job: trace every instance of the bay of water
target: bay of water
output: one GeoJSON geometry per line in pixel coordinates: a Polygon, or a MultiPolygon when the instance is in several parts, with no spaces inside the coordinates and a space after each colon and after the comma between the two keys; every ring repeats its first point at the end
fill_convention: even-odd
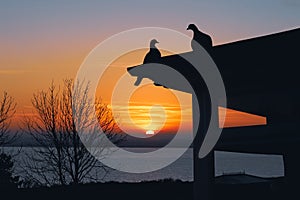
{"type": "MultiPolygon", "coordinates": [[[[224,174],[235,173],[244,173],[262,177],[279,177],[284,176],[284,167],[283,160],[282,156],[278,155],[245,154],[239,153],[224,152],[216,151],[215,154],[215,176],[219,176],[224,174]]],[[[160,170],[148,173],[140,174],[136,174],[126,173],[117,171],[113,171],[105,178],[107,182],[108,181],[113,180],[118,181],[137,182],[147,180],[169,179],[167,178],[178,179],[184,181],[193,181],[193,152],[190,148],[183,156],[170,165],[160,170]]],[[[134,151],[136,152],[140,149],[138,149],[134,151]]]]}
{"type": "MultiPolygon", "coordinates": [[[[218,176],[223,174],[232,173],[244,173],[262,177],[277,177],[284,176],[284,169],[283,160],[282,156],[275,155],[248,154],[225,152],[221,152],[217,151],[215,154],[215,175],[218,176]]],[[[111,170],[105,177],[103,181],[132,182],[136,182],[156,180],[167,179],[178,179],[184,181],[193,181],[193,154],[192,149],[188,149],[180,158],[170,165],[162,169],[152,172],[140,174],[130,173],[121,172],[116,170],[111,170]]],[[[15,157],[16,163],[16,172],[22,159],[26,153],[30,153],[31,149],[29,148],[22,148],[20,153],[15,157]]],[[[133,152],[145,152],[145,148],[135,148],[133,152]]],[[[6,148],[5,151],[10,152],[15,151],[15,148],[6,148]]],[[[127,159],[129,158],[123,157],[119,159],[127,159]]],[[[154,149],[148,149],[150,151],[154,149]]]]}

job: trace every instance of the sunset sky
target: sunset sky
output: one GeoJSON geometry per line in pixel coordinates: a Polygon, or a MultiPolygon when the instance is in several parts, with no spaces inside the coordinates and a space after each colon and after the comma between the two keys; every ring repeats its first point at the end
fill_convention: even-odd
{"type": "MultiPolygon", "coordinates": [[[[207,0],[199,1],[155,1],[90,1],[64,0],[42,1],[26,0],[22,1],[12,0],[1,0],[0,6],[0,92],[7,91],[17,102],[16,125],[21,118],[32,111],[31,100],[32,94],[37,91],[48,87],[52,80],[59,84],[64,78],[74,78],[83,60],[94,47],[104,40],[112,35],[131,28],[156,26],[177,30],[191,37],[191,32],[186,31],[187,25],[192,22],[197,24],[204,31],[212,36],[214,45],[221,44],[295,28],[300,27],[300,3],[296,0],[262,0],[242,1],[238,0],[222,1],[211,1],[207,0]]],[[[191,97],[187,94],[179,94],[184,100],[185,104],[181,108],[171,91],[149,85],[137,90],[132,97],[129,108],[129,112],[136,126],[127,125],[130,130],[144,133],[149,129],[160,129],[169,130],[174,129],[182,118],[187,131],[191,129],[191,97]],[[161,104],[165,110],[163,114],[161,110],[155,111],[158,115],[151,115],[153,123],[149,128],[150,118],[149,111],[151,104],[161,104]],[[165,123],[161,124],[162,118],[161,114],[166,116],[165,123]]],[[[109,81],[101,80],[106,82],[108,86],[103,88],[100,81],[97,95],[101,96],[103,100],[109,102],[110,96],[109,85],[113,84],[117,77],[126,73],[126,67],[141,63],[147,50],[146,49],[131,55],[121,55],[110,68],[107,73],[109,81]]],[[[226,121],[226,126],[233,126],[242,123],[249,125],[256,123],[263,123],[266,119],[228,110],[228,115],[226,121]]],[[[124,111],[124,107],[119,107],[120,119],[124,111]]],[[[126,126],[127,119],[123,119],[122,123],[126,126]]]]}

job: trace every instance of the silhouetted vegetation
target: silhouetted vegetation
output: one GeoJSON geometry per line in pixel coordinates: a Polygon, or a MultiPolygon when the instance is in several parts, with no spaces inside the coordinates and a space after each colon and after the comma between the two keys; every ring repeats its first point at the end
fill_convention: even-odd
{"type": "Polygon", "coordinates": [[[95,137],[107,137],[112,141],[116,143],[124,138],[119,134],[117,125],[108,106],[98,99],[93,103],[88,97],[89,86],[82,83],[75,86],[72,80],[65,80],[61,90],[57,89],[53,82],[48,90],[35,93],[32,99],[32,104],[37,114],[26,118],[24,131],[31,135],[35,142],[38,144],[39,148],[32,147],[32,153],[28,154],[23,167],[27,179],[34,185],[45,185],[49,186],[56,185],[60,185],[77,184],[85,182],[98,181],[105,176],[107,172],[106,167],[93,156],[89,151],[96,151],[98,158],[104,158],[108,153],[105,143],[97,145],[95,150],[92,146],[87,148],[82,142],[79,133],[85,133],[88,140],[92,141],[96,139],[95,137]],[[96,132],[95,125],[91,118],[93,111],[93,105],[95,108],[97,119],[105,135],[99,136],[96,132]]]}
{"type": "MultiPolygon", "coordinates": [[[[9,96],[7,92],[4,92],[2,97],[0,100],[0,147],[2,147],[6,145],[8,145],[15,141],[17,137],[17,133],[11,133],[10,129],[11,121],[12,118],[16,111],[16,104],[14,100],[11,96],[9,96]]],[[[13,176],[14,164],[12,156],[7,154],[1,149],[0,150],[0,189],[11,188],[16,188],[18,185],[19,181],[19,177],[15,176],[13,176]]]]}
{"type": "Polygon", "coordinates": [[[19,183],[19,177],[17,176],[13,176],[13,173],[14,163],[11,156],[6,154],[2,152],[0,152],[0,187],[1,189],[6,188],[17,188],[17,187],[19,183]]]}
{"type": "Polygon", "coordinates": [[[11,120],[16,111],[16,104],[14,100],[11,96],[9,96],[7,92],[4,92],[2,97],[0,100],[0,146],[2,146],[10,144],[15,141],[17,137],[17,133],[11,133],[10,129],[9,129],[11,124],[11,120]]]}
{"type": "MultiPolygon", "coordinates": [[[[145,200],[166,200],[164,199],[180,200],[184,199],[189,200],[193,200],[193,193],[197,188],[193,188],[193,182],[184,182],[179,180],[175,180],[167,179],[169,180],[148,181],[137,183],[120,183],[116,182],[96,183],[81,184],[75,185],[45,187],[21,189],[15,190],[14,192],[8,191],[7,193],[11,198],[14,197],[18,198],[21,195],[24,199],[31,198],[41,199],[44,198],[54,198],[67,199],[72,198],[79,199],[91,197],[95,197],[100,194],[103,197],[109,198],[111,200],[127,199],[138,200],[142,199],[145,200]]],[[[270,184],[225,184],[219,183],[214,185],[214,196],[213,200],[223,199],[238,200],[242,199],[245,200],[263,200],[292,199],[286,197],[292,197],[290,191],[283,188],[274,188],[274,183],[270,184]]]]}

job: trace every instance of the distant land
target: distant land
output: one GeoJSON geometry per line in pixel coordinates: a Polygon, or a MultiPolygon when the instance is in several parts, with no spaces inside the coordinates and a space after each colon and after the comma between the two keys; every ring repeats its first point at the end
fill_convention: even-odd
{"type": "MultiPolygon", "coordinates": [[[[135,148],[140,148],[144,147],[147,148],[156,148],[162,147],[166,145],[172,140],[175,135],[175,133],[164,133],[162,134],[158,134],[151,136],[153,137],[145,138],[139,138],[128,135],[125,140],[121,142],[118,146],[122,147],[135,148]]],[[[39,146],[30,135],[24,133],[20,133],[19,136],[18,140],[8,146],[15,146],[13,147],[21,146],[26,147],[35,146],[39,146]]],[[[180,141],[183,141],[185,142],[191,138],[191,134],[187,133],[185,133],[178,137],[180,141]]],[[[179,147],[177,148],[184,147],[184,146],[179,143],[179,144],[175,146],[171,146],[174,147],[179,147]]]]}

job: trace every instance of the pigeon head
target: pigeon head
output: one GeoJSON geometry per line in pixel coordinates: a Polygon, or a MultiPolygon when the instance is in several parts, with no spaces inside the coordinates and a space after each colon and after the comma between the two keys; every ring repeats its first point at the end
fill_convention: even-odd
{"type": "Polygon", "coordinates": [[[187,30],[199,31],[198,30],[198,29],[196,25],[194,24],[189,24],[189,27],[188,25],[187,30]]]}
{"type": "Polygon", "coordinates": [[[152,39],[150,42],[150,46],[155,46],[156,43],[160,43],[155,39],[152,39]]]}

